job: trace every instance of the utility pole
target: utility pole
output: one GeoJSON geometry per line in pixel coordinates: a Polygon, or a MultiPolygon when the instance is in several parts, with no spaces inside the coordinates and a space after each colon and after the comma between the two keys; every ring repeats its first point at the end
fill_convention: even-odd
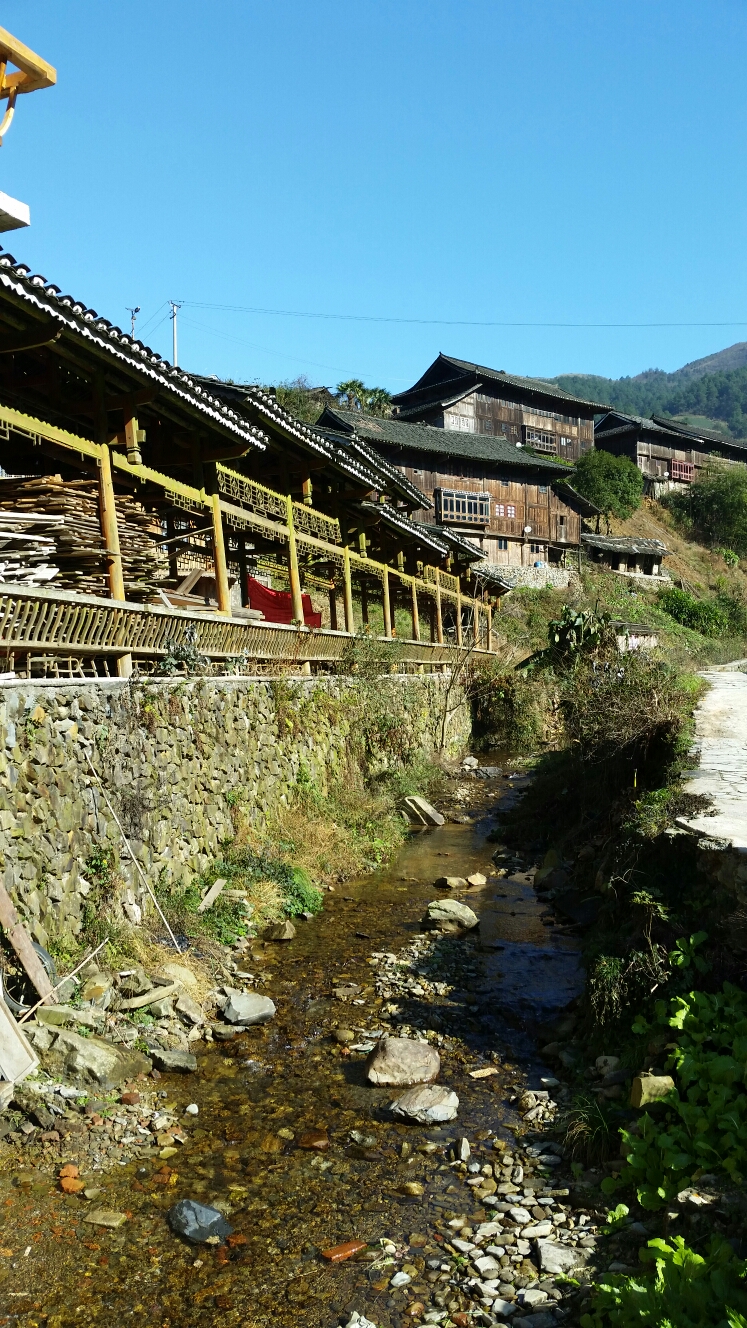
{"type": "Polygon", "coordinates": [[[133,307],[126,306],[127,309],[131,316],[131,335],[134,339],[136,316],[141,310],[140,306],[133,307]]]}
{"type": "Polygon", "coordinates": [[[178,353],[177,330],[177,312],[183,302],[168,301],[171,307],[172,335],[172,363],[175,368],[178,367],[178,353]]]}

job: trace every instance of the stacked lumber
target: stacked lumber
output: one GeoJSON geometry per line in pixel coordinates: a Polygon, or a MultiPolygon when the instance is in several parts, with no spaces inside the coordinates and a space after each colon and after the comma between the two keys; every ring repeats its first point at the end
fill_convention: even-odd
{"type": "MultiPolygon", "coordinates": [[[[55,587],[108,598],[108,560],[100,526],[98,488],[96,480],[63,480],[58,476],[0,478],[0,530],[9,512],[16,517],[32,516],[53,521],[46,531],[54,541],[54,550],[48,559],[57,569],[55,587]]],[[[168,560],[157,541],[163,538],[158,521],[134,498],[118,495],[116,501],[120,545],[126,594],[133,599],[145,598],[168,579],[168,560]]]]}
{"type": "Polygon", "coordinates": [[[59,570],[55,563],[56,548],[54,533],[61,525],[63,518],[59,516],[0,511],[0,582],[33,585],[41,585],[57,576],[59,570]]]}

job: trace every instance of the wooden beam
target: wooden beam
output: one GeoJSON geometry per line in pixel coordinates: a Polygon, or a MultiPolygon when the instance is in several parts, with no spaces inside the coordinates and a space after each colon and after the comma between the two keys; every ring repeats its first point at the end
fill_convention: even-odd
{"type": "Polygon", "coordinates": [[[213,524],[213,539],[214,561],[218,608],[218,613],[230,615],[231,611],[230,591],[228,577],[223,526],[223,518],[220,503],[220,496],[216,492],[212,496],[213,524]]]}
{"type": "Polygon", "coordinates": [[[0,883],[0,923],[6,936],[38,993],[48,1004],[55,1004],[57,999],[48,976],[34,948],[31,937],[19,919],[11,898],[4,886],[0,883]]]}
{"type": "Polygon", "coordinates": [[[385,637],[392,638],[392,627],[391,608],[389,578],[389,572],[385,566],[382,576],[384,633],[385,637]]]}
{"type": "Polygon", "coordinates": [[[105,398],[106,410],[112,410],[130,408],[153,403],[158,395],[158,389],[145,388],[135,392],[109,396],[105,398]]]}
{"type": "Polygon", "coordinates": [[[30,333],[26,336],[6,337],[0,337],[0,355],[15,353],[52,345],[60,339],[63,330],[56,325],[54,325],[45,331],[40,330],[30,333]]]}
{"type": "Polygon", "coordinates": [[[345,631],[351,634],[355,634],[355,623],[354,618],[349,546],[345,545],[343,552],[344,605],[345,631]]]}
{"type": "Polygon", "coordinates": [[[420,642],[420,630],[417,591],[417,586],[414,577],[411,584],[412,608],[412,626],[413,640],[420,642]]]}
{"type": "Polygon", "coordinates": [[[5,62],[9,61],[16,65],[20,73],[7,75],[4,79],[0,97],[7,97],[14,88],[19,93],[25,93],[52,86],[57,82],[57,75],[54,67],[17,39],[4,28],[0,28],[0,55],[5,62]]]}
{"type": "Polygon", "coordinates": [[[288,547],[288,560],[293,619],[300,625],[304,625],[304,615],[300,579],[295,532],[293,513],[293,501],[290,493],[287,497],[287,524],[289,540],[288,547]]]}

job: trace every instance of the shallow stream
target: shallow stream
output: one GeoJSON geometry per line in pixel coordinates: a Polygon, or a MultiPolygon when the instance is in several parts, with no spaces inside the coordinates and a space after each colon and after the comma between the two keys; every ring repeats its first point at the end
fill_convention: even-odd
{"type": "Polygon", "coordinates": [[[319,1251],[351,1239],[423,1249],[439,1222],[470,1210],[471,1195],[447,1167],[444,1146],[464,1134],[476,1150],[494,1134],[509,1139],[517,1119],[510,1097],[548,1072],[536,1061],[532,1033],[581,988],[577,940],[552,923],[523,869],[497,875],[488,838],[500,799],[514,797],[509,779],[470,782],[472,820],[412,834],[394,862],[376,873],[340,886],[326,898],[324,913],[300,926],[291,944],[256,944],[246,967],[263,974],[279,1013],[273,1023],[201,1052],[197,1075],[164,1077],[157,1086],[189,1138],[168,1164],[151,1156],[87,1176],[81,1154],[81,1175],[102,1190],[96,1205],[128,1214],[118,1231],[85,1224],[88,1200],[59,1193],[52,1170],[76,1157],[75,1140],[65,1139],[48,1171],[23,1170],[0,1177],[0,1322],[66,1328],[79,1324],[240,1325],[249,1328],[333,1328],[357,1309],[382,1328],[408,1324],[412,1290],[392,1291],[388,1277],[353,1261],[330,1266],[319,1251]],[[395,1122],[386,1109],[397,1090],[369,1087],[364,1078],[365,1051],[351,1051],[334,1039],[334,1026],[350,1028],[364,1047],[367,1033],[399,1026],[429,1028],[444,1038],[440,1081],[460,1095],[459,1120],[435,1130],[395,1122]],[[460,895],[481,917],[480,936],[442,945],[442,976],[452,989],[442,998],[408,996],[389,1002],[376,994],[371,954],[399,953],[420,934],[420,921],[438,876],[484,872],[488,885],[460,895]],[[190,1247],[170,1233],[164,1214],[181,1197],[220,1204],[235,1228],[232,1245],[190,1247]],[[298,1139],[308,1130],[327,1130],[331,1146],[323,1153],[298,1147],[298,1139]],[[469,1070],[492,1067],[498,1072],[473,1080],[469,1070]],[[415,1198],[401,1190],[408,1183],[425,1191],[415,1198]],[[340,1000],[333,988],[361,988],[340,1000]],[[197,1103],[200,1115],[183,1115],[188,1103],[197,1103]],[[355,1143],[350,1131],[371,1137],[355,1143]]]}

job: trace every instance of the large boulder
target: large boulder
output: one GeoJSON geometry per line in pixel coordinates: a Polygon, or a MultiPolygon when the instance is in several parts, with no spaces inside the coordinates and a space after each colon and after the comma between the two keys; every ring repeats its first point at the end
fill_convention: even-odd
{"type": "Polygon", "coordinates": [[[466,905],[452,898],[447,898],[435,900],[428,904],[426,913],[422,924],[424,928],[449,933],[463,933],[476,927],[479,922],[477,915],[466,905]]]}
{"type": "Polygon", "coordinates": [[[458,1096],[453,1091],[439,1086],[430,1085],[411,1089],[392,1103],[390,1108],[394,1114],[425,1125],[433,1125],[456,1119],[459,1103],[458,1096]]]}
{"type": "Polygon", "coordinates": [[[60,1069],[65,1076],[84,1082],[95,1083],[109,1090],[117,1088],[124,1082],[152,1070],[152,1060],[136,1051],[127,1049],[121,1045],[115,1045],[96,1037],[84,1037],[72,1031],[61,1029],[45,1058],[45,1067],[60,1069]]]}
{"type": "Polygon", "coordinates": [[[245,1026],[260,1024],[268,1021],[276,1015],[276,1007],[270,998],[254,992],[247,992],[231,989],[228,993],[228,1000],[223,1009],[223,1016],[230,1023],[245,1026]]]}
{"type": "Polygon", "coordinates": [[[178,1049],[167,1049],[155,1047],[150,1049],[152,1058],[158,1070],[168,1072],[190,1073],[197,1070],[197,1059],[192,1053],[178,1049]]]}
{"type": "Polygon", "coordinates": [[[427,1043],[412,1039],[387,1037],[381,1039],[368,1057],[366,1064],[366,1074],[370,1084],[400,1086],[431,1083],[437,1078],[440,1068],[440,1058],[438,1052],[427,1043]]]}

